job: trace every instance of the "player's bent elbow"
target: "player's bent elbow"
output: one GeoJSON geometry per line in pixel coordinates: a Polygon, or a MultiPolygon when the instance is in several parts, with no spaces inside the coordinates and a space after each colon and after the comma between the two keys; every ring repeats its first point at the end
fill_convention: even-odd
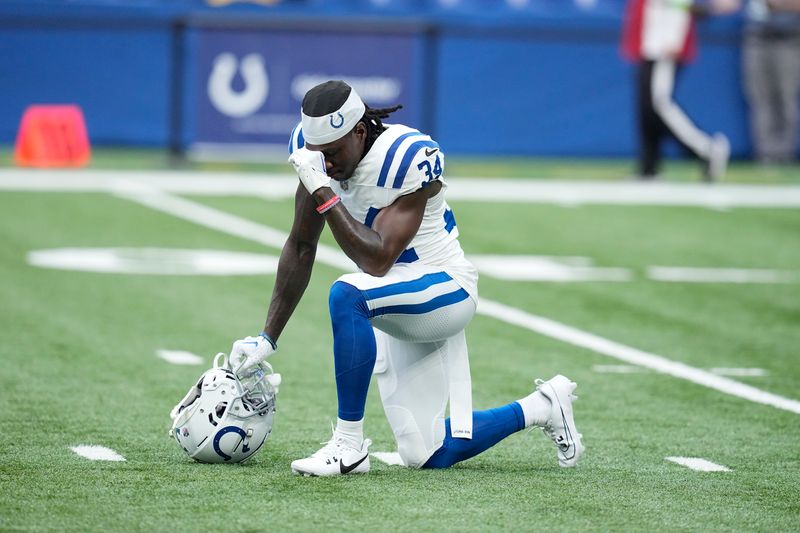
{"type": "Polygon", "coordinates": [[[382,277],[386,275],[393,265],[394,264],[388,264],[375,262],[371,262],[373,263],[360,265],[358,266],[366,273],[373,276],[378,277],[382,277]]]}
{"type": "Polygon", "coordinates": [[[372,276],[377,277],[384,277],[388,271],[388,269],[364,269],[364,272],[372,276]]]}

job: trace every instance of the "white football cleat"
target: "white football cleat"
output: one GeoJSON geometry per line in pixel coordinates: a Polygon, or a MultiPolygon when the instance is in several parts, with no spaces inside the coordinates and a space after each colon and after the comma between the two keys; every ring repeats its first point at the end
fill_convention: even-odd
{"type": "Polygon", "coordinates": [[[309,476],[331,476],[349,474],[368,473],[370,468],[368,448],[372,441],[366,438],[360,447],[356,447],[337,435],[334,430],[333,438],[319,450],[307,458],[296,460],[291,463],[293,473],[309,476]]]}
{"type": "Polygon", "coordinates": [[[582,435],[578,432],[574,421],[572,405],[573,400],[578,398],[572,394],[578,385],[562,375],[557,375],[548,381],[536,380],[537,388],[551,403],[551,409],[550,418],[547,423],[541,430],[552,439],[556,446],[559,463],[561,467],[574,467],[585,450],[581,441],[582,435]]]}

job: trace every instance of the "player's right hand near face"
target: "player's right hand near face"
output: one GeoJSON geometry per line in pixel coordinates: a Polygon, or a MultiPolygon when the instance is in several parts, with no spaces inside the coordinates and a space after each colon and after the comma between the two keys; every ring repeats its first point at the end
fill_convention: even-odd
{"type": "Polygon", "coordinates": [[[310,194],[322,187],[326,187],[330,185],[330,179],[326,173],[326,165],[324,156],[321,152],[308,150],[304,147],[294,151],[290,156],[289,161],[293,166],[300,180],[306,189],[310,194]]]}
{"type": "Polygon", "coordinates": [[[234,342],[230,354],[230,361],[233,371],[238,375],[243,374],[256,365],[262,362],[276,351],[276,343],[265,333],[263,332],[257,336],[249,336],[234,342]]]}

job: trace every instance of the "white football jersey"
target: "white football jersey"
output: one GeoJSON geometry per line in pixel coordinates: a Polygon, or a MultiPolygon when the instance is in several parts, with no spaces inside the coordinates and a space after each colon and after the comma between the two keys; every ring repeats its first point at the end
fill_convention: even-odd
{"type": "MultiPolygon", "coordinates": [[[[442,183],[441,191],[428,200],[420,228],[405,251],[398,258],[397,263],[411,263],[418,262],[428,265],[439,266],[456,280],[473,298],[477,300],[477,270],[465,257],[458,241],[458,230],[453,212],[445,200],[446,184],[443,179],[444,156],[437,143],[428,136],[412,128],[399,125],[388,125],[386,130],[378,136],[371,148],[357,166],[352,177],[344,181],[331,180],[331,189],[341,197],[342,204],[354,218],[371,227],[380,210],[392,204],[396,199],[425,187],[435,180],[442,183]]],[[[292,133],[289,145],[289,153],[304,146],[302,127],[299,123],[292,133]]]]}
{"type": "Polygon", "coordinates": [[[693,0],[649,0],[645,2],[642,29],[642,55],[645,59],[654,60],[672,59],[680,56],[685,47],[691,29],[692,15],[690,11],[693,0]]]}

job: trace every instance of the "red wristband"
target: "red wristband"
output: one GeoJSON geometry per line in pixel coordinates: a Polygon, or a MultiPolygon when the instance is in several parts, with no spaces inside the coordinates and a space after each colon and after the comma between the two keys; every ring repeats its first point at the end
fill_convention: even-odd
{"type": "Polygon", "coordinates": [[[315,208],[318,213],[322,214],[334,207],[338,203],[339,203],[341,199],[338,195],[334,195],[334,196],[322,204],[315,208]]]}

